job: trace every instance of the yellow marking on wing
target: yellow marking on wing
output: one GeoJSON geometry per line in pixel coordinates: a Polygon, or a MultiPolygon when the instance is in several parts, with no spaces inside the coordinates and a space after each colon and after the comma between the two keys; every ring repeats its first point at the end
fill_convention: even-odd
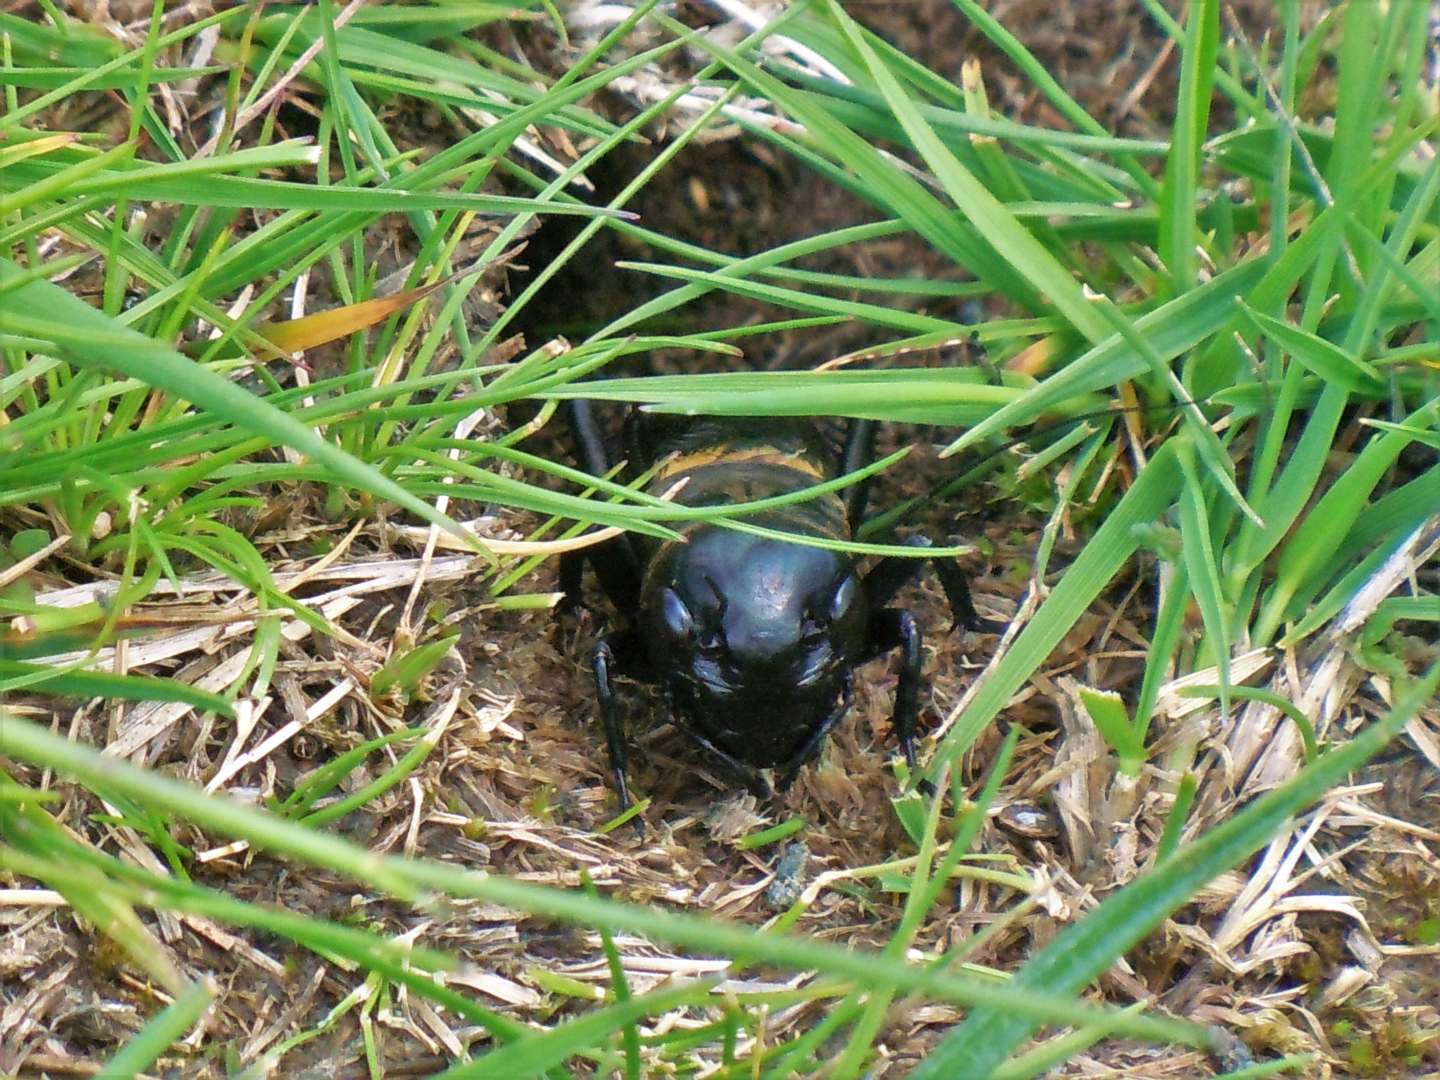
{"type": "Polygon", "coordinates": [[[739,463],[760,463],[771,464],[799,471],[821,482],[828,478],[820,466],[802,453],[786,452],[772,446],[734,447],[722,445],[675,456],[661,466],[656,478],[665,479],[677,474],[712,465],[739,463]]]}

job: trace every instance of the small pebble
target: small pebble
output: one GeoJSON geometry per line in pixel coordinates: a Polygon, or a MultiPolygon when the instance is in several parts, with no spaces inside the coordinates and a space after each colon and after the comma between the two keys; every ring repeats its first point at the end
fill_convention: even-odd
{"type": "Polygon", "coordinates": [[[1038,806],[1028,803],[1012,803],[1001,810],[997,816],[997,823],[1008,831],[1027,838],[1040,839],[1055,837],[1059,834],[1058,825],[1051,814],[1038,806]]]}
{"type": "Polygon", "coordinates": [[[807,845],[802,841],[794,841],[786,846],[777,863],[774,877],[764,893],[765,904],[770,910],[783,911],[792,906],[800,897],[803,891],[805,869],[810,853],[807,845]]]}

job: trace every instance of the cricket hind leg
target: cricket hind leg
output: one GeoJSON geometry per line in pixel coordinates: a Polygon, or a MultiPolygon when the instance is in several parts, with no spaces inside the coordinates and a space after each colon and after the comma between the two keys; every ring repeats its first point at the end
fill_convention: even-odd
{"type": "MultiPolygon", "coordinates": [[[[866,595],[873,609],[878,609],[889,603],[903,586],[914,578],[923,562],[929,562],[945,593],[952,617],[952,629],[963,627],[977,632],[996,633],[1004,632],[1005,624],[981,618],[974,605],[967,576],[954,560],[943,556],[923,557],[890,556],[879,561],[864,578],[866,595]]],[[[922,549],[934,547],[929,538],[922,535],[914,535],[902,541],[904,546],[922,549]]]]}
{"type": "Polygon", "coordinates": [[[922,636],[914,618],[909,611],[901,608],[882,607],[871,611],[867,638],[868,660],[896,648],[901,651],[901,667],[897,683],[892,718],[892,728],[908,765],[913,770],[916,766],[915,733],[918,717],[919,689],[921,680],[922,636]]]}
{"type": "MultiPolygon", "coordinates": [[[[561,610],[572,612],[581,605],[583,570],[587,562],[594,570],[604,593],[620,611],[633,611],[638,605],[641,588],[641,558],[632,540],[627,533],[581,551],[563,553],[560,558],[559,575],[560,590],[565,596],[561,610]]],[[[584,468],[596,477],[607,475],[614,467],[614,462],[590,400],[577,399],[569,402],[571,423],[584,468]]]]}
{"type": "MultiPolygon", "coordinates": [[[[605,635],[590,652],[590,663],[601,721],[606,738],[611,777],[622,813],[633,805],[627,777],[628,747],[623,711],[613,685],[613,676],[618,673],[643,674],[640,643],[634,631],[628,630],[605,635]]],[[[643,830],[643,824],[636,818],[637,826],[643,830]]]]}
{"type": "MultiPolygon", "coordinates": [[[[871,607],[867,638],[867,660],[894,649],[901,650],[901,666],[895,693],[892,727],[907,764],[913,772],[917,766],[915,734],[918,721],[922,657],[922,634],[913,616],[907,609],[888,606],[900,589],[916,575],[924,559],[895,556],[880,560],[864,579],[866,595],[871,607]]],[[[983,632],[1002,632],[1005,625],[981,618],[975,609],[966,576],[951,558],[929,558],[944,589],[953,619],[952,629],[962,627],[983,632]]],[[[929,548],[932,544],[925,536],[913,536],[904,541],[906,546],[929,548]]],[[[920,789],[933,795],[933,787],[926,781],[920,789]]]]}
{"type": "MultiPolygon", "coordinates": [[[[643,644],[633,627],[605,634],[588,654],[600,720],[605,735],[611,778],[622,813],[633,805],[627,777],[628,749],[624,714],[612,680],[618,674],[645,680],[648,675],[643,644]]],[[[560,610],[573,613],[582,603],[584,569],[587,563],[593,568],[602,590],[622,615],[638,610],[642,585],[640,553],[627,534],[580,551],[565,553],[560,558],[559,585],[564,597],[560,610]]],[[[604,476],[613,470],[613,460],[590,401],[576,400],[570,402],[570,417],[582,464],[594,476],[604,476]]],[[[643,832],[643,822],[637,816],[634,827],[643,832]]]]}
{"type": "MultiPolygon", "coordinates": [[[[841,475],[848,474],[866,466],[873,460],[877,426],[873,420],[855,419],[850,422],[839,465],[841,475]]],[[[869,494],[870,482],[869,478],[851,485],[844,493],[846,512],[852,535],[856,533],[863,519],[869,494]]]]}

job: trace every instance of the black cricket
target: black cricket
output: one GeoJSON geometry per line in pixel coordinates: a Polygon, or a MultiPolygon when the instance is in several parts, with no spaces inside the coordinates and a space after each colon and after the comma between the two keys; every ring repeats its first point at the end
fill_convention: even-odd
{"type": "MultiPolygon", "coordinates": [[[[781,791],[819,751],[825,737],[851,705],[855,667],[894,648],[902,652],[892,726],[906,760],[914,768],[922,637],[911,612],[888,604],[924,560],[894,556],[881,559],[863,576],[852,556],[804,544],[743,533],[717,525],[686,522],[679,529],[685,539],[662,542],[630,534],[561,559],[560,576],[567,607],[578,605],[584,564],[591,563],[605,592],[628,623],[603,637],[589,655],[620,808],[630,806],[625,727],[611,678],[618,673],[661,687],[670,721],[763,799],[773,793],[758,770],[773,769],[781,791]]],[[[675,501],[687,506],[731,505],[791,493],[862,467],[873,457],[874,422],[853,420],[839,456],[812,423],[794,419],[687,418],[631,412],[624,435],[629,463],[640,468],[660,465],[647,490],[659,496],[684,480],[675,501]]],[[[868,487],[863,481],[847,489],[745,518],[769,529],[826,539],[849,540],[863,517],[868,487]]],[[[585,467],[596,476],[608,473],[613,463],[589,401],[571,401],[573,423],[585,467]]],[[[931,558],[958,627],[990,628],[976,615],[965,576],[953,559],[931,558]]],[[[922,536],[905,543],[929,547],[922,536]]]]}

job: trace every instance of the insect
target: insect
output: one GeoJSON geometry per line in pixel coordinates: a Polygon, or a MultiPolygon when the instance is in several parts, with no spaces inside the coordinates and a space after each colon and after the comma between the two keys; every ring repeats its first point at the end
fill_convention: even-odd
{"type": "MultiPolygon", "coordinates": [[[[561,589],[570,605],[577,604],[586,561],[627,623],[600,639],[589,657],[613,778],[622,808],[629,807],[626,726],[611,680],[619,673],[660,687],[671,722],[763,799],[773,792],[760,771],[773,768],[781,791],[816,754],[852,702],[856,665],[896,648],[902,657],[891,725],[907,762],[914,767],[922,637],[912,614],[889,604],[923,559],[887,556],[862,575],[856,559],[841,552],[689,521],[681,526],[682,541],[628,536],[561,559],[561,589]]],[[[658,466],[648,488],[655,495],[680,487],[675,499],[686,506],[732,505],[793,493],[863,466],[872,456],[875,425],[854,420],[838,457],[812,423],[791,419],[686,418],[636,413],[625,424],[628,459],[641,467],[658,466]]],[[[748,522],[774,530],[829,540],[850,540],[865,511],[865,484],[747,517],[748,522]]],[[[589,401],[576,400],[571,415],[585,465],[595,476],[607,474],[612,464],[589,401]]],[[[963,573],[953,559],[932,559],[957,624],[981,629],[963,573]]],[[[907,543],[928,546],[922,537],[907,543]]]]}

